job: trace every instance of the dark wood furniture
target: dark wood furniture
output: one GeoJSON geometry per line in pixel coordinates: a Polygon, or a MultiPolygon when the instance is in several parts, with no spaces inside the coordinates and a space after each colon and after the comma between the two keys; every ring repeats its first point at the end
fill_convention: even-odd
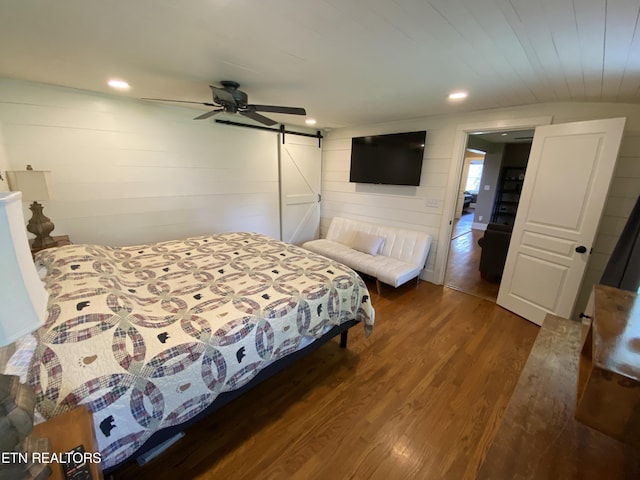
{"type": "Polygon", "coordinates": [[[512,227],[507,225],[493,223],[489,223],[484,233],[483,237],[478,240],[478,244],[482,249],[478,269],[483,279],[492,280],[501,279],[506,261],[506,260],[512,233],[512,227]]]}
{"type": "Polygon", "coordinates": [[[525,167],[504,167],[501,173],[495,199],[491,222],[495,223],[513,226],[520,198],[522,187],[524,181],[525,167]]]}
{"type": "MultiPolygon", "coordinates": [[[[93,453],[97,451],[94,426],[92,415],[88,408],[82,405],[68,412],[34,426],[31,436],[40,437],[47,437],[51,444],[51,452],[57,454],[68,452],[82,443],[86,452],[93,453]]],[[[49,478],[53,480],[64,479],[61,463],[50,463],[52,474],[49,478]]],[[[90,466],[93,480],[99,480],[103,478],[100,463],[90,462],[90,466]]]]}
{"type": "MultiPolygon", "coordinates": [[[[55,247],[69,245],[72,243],[68,235],[61,235],[59,236],[53,236],[53,238],[56,242],[56,243],[55,247]]],[[[33,240],[30,240],[30,246],[32,255],[38,252],[47,248],[53,248],[51,247],[34,247],[32,246],[33,240]]]]}
{"type": "Polygon", "coordinates": [[[576,388],[581,347],[586,332],[581,323],[548,314],[538,335],[498,429],[479,472],[477,479],[587,479],[640,479],[640,455],[637,450],[574,419],[577,392],[576,388]]]}
{"type": "Polygon", "coordinates": [[[588,332],[580,355],[578,387],[576,409],[576,418],[588,425],[608,435],[640,448],[640,299],[632,292],[598,284],[593,291],[594,312],[588,326],[588,332]]]}

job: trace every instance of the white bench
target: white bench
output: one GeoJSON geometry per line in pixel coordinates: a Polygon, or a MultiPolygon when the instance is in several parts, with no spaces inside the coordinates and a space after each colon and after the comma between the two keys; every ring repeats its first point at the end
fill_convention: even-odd
{"type": "Polygon", "coordinates": [[[391,227],[334,216],[329,227],[326,238],[305,242],[303,247],[319,254],[341,262],[357,271],[376,277],[378,293],[380,293],[380,282],[397,287],[414,278],[418,279],[426,261],[433,237],[427,233],[391,227]]]}

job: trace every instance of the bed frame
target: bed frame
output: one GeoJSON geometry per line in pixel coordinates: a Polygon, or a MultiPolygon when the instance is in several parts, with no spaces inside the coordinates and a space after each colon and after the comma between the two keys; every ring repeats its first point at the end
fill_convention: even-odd
{"type": "Polygon", "coordinates": [[[347,348],[348,331],[352,326],[362,323],[355,320],[350,320],[339,325],[333,327],[325,334],[305,347],[290,354],[278,360],[264,368],[251,380],[237,390],[220,393],[211,405],[195,416],[184,423],[166,428],[153,434],[134,454],[127,459],[105,470],[105,475],[112,473],[124,465],[174,437],[203,418],[219,409],[243,394],[286,368],[308,354],[314,351],[336,336],[340,334],[340,348],[347,348]]]}

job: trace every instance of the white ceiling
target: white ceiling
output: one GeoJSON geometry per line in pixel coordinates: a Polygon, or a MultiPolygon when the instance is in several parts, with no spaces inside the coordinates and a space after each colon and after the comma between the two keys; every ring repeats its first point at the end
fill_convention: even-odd
{"type": "MultiPolygon", "coordinates": [[[[252,103],[305,107],[320,129],[372,123],[439,114],[553,101],[583,101],[640,102],[640,34],[637,30],[640,0],[53,0],[1,0],[0,5],[0,76],[113,93],[105,83],[111,77],[125,78],[133,88],[119,96],[167,98],[211,102],[209,84],[228,79],[238,81],[252,103]],[[446,96],[458,88],[469,91],[468,99],[454,104],[446,96]]],[[[282,122],[301,125],[302,117],[269,115],[282,122]]]]}

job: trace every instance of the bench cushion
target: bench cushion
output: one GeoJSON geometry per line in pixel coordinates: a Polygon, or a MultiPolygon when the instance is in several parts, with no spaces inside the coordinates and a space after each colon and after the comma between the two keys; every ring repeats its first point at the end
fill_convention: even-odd
{"type": "Polygon", "coordinates": [[[334,217],[331,222],[325,239],[338,242],[348,246],[352,245],[356,232],[361,232],[385,238],[382,249],[378,254],[394,258],[408,264],[420,265],[423,269],[431,243],[431,236],[426,233],[370,223],[341,217],[334,217]]]}
{"type": "MultiPolygon", "coordinates": [[[[380,281],[396,287],[419,275],[425,265],[431,242],[431,237],[428,233],[381,225],[340,217],[333,217],[325,239],[315,240],[304,243],[303,247],[347,265],[355,270],[375,277],[380,281]],[[365,237],[378,237],[384,239],[377,252],[374,245],[368,245],[372,249],[362,248],[356,248],[358,242],[357,238],[364,235],[365,237]]],[[[366,242],[359,246],[366,247],[366,242]]]]}
{"type": "Polygon", "coordinates": [[[382,282],[396,287],[419,275],[422,267],[417,267],[397,259],[380,255],[374,256],[361,252],[337,242],[325,239],[319,239],[304,243],[304,247],[317,253],[338,261],[345,264],[358,271],[375,277],[382,282]]]}

